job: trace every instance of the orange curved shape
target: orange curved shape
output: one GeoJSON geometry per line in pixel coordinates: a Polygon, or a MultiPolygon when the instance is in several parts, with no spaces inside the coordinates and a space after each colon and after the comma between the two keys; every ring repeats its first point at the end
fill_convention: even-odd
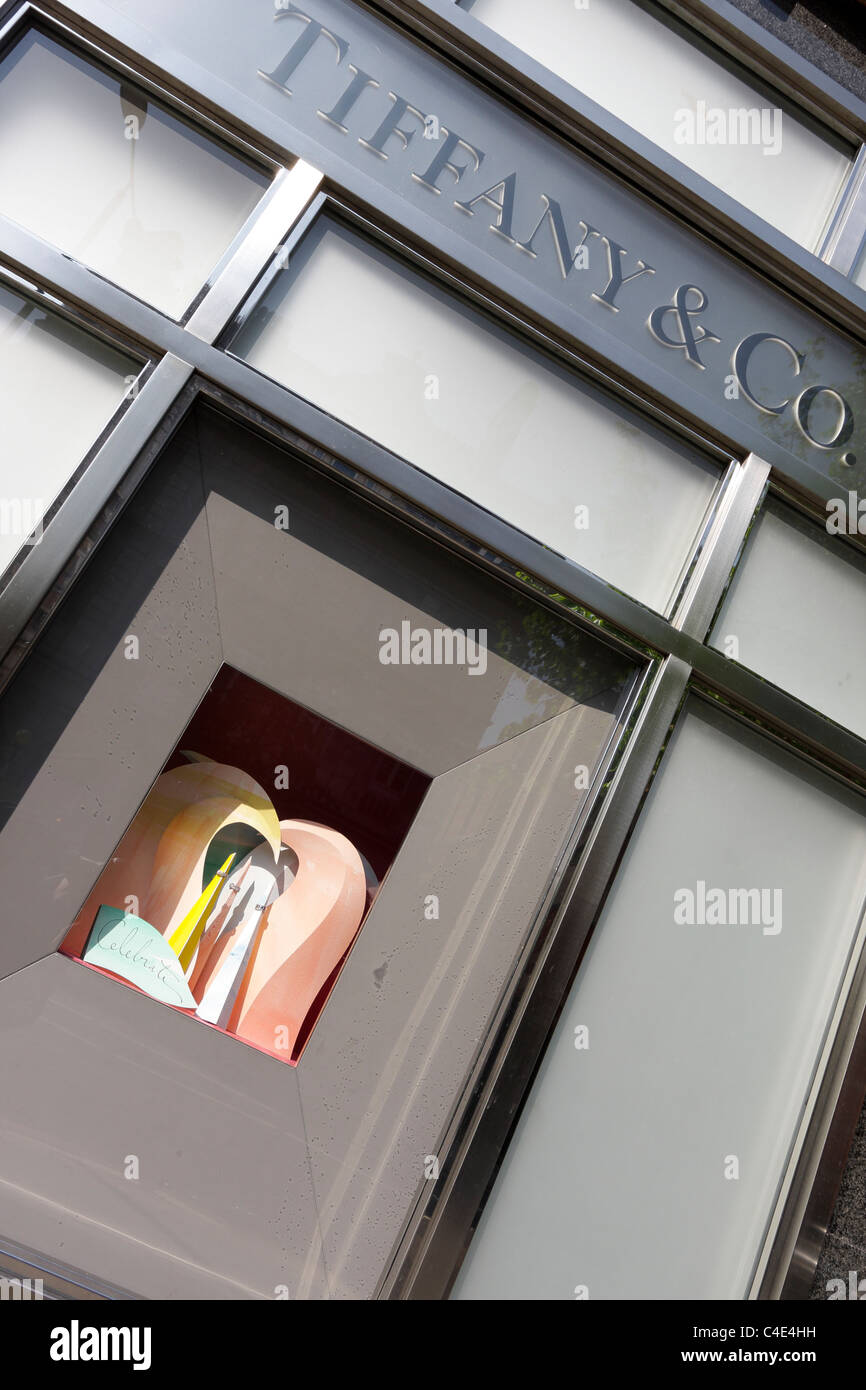
{"type": "Polygon", "coordinates": [[[268,1051],[290,1056],[305,1018],[326,980],[350,945],[359,928],[366,905],[366,878],[359,853],[347,838],[331,828],[311,822],[288,820],[280,822],[282,842],[298,856],[298,870],[292,883],[269,908],[256,953],[229,1024],[229,1030],[268,1051]]]}
{"type": "Polygon", "coordinates": [[[140,911],[149,896],[158,847],[162,837],[175,817],[188,806],[213,797],[234,797],[264,813],[271,809],[275,831],[278,821],[267,793],[255,779],[235,766],[207,760],[199,760],[160,774],[118,845],[64,939],[62,950],[74,955],[81,955],[97,912],[102,904],[124,905],[133,897],[140,911]]]}

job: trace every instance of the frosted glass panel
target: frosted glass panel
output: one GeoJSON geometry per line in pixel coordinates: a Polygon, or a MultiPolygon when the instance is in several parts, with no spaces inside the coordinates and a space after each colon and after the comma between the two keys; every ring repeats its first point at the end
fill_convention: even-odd
{"type": "Polygon", "coordinates": [[[455,1298],[573,1299],[582,1285],[592,1299],[739,1299],[745,1295],[857,929],[866,888],[866,803],[696,701],[678,725],[543,1062],[455,1287],[455,1298]]]}
{"type": "Polygon", "coordinates": [[[178,318],[187,308],[257,202],[268,180],[262,175],[128,86],[38,33],[30,33],[0,64],[0,211],[132,293],[178,318]]]}
{"type": "Polygon", "coordinates": [[[712,645],[866,739],[866,645],[853,635],[861,633],[866,605],[866,566],[846,548],[785,509],[771,509],[760,516],[712,634],[712,645]]]}
{"type": "Polygon", "coordinates": [[[232,351],[275,379],[551,547],[660,611],[667,605],[704,517],[719,476],[672,441],[532,350],[354,233],[324,218],[317,223],[268,290],[233,343],[232,351]]]}
{"type": "Polygon", "coordinates": [[[0,285],[0,418],[3,427],[0,442],[0,574],[4,571],[22,545],[40,525],[44,513],[63,488],[129,389],[125,378],[138,375],[141,365],[19,294],[0,285]]]}
{"type": "Polygon", "coordinates": [[[632,127],[802,245],[815,250],[851,162],[850,157],[700,47],[631,0],[590,0],[584,8],[565,0],[474,0],[463,8],[632,127]]]}

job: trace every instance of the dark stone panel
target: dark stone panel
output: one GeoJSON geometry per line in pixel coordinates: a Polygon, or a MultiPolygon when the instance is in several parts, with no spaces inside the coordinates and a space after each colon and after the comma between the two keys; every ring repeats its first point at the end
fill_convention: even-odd
{"type": "Polygon", "coordinates": [[[857,1271],[857,1280],[866,1279],[866,1107],[864,1107],[857,1126],[823,1249],[819,1258],[811,1293],[811,1299],[823,1300],[828,1298],[828,1281],[841,1278],[848,1284],[850,1271],[857,1271]]]}
{"type": "Polygon", "coordinates": [[[730,0],[734,7],[791,47],[798,54],[862,100],[866,100],[866,8],[856,0],[810,0],[806,3],[789,0],[730,0]]]}

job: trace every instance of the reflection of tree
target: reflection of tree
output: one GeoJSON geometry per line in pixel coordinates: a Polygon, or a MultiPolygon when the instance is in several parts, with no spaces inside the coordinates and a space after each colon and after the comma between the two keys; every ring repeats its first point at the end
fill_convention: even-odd
{"type": "MultiPolygon", "coordinates": [[[[546,718],[545,706],[551,704],[551,689],[581,704],[612,712],[619,707],[624,691],[634,672],[634,664],[629,658],[544,608],[526,602],[520,604],[523,614],[501,619],[489,634],[490,649],[535,680],[527,683],[523,695],[524,702],[533,706],[537,717],[546,718]]],[[[602,620],[588,613],[562,595],[552,597],[600,628],[604,626],[602,620]]],[[[529,725],[524,720],[499,732],[502,738],[511,737],[529,725]]],[[[539,589],[541,585],[526,573],[519,573],[517,577],[539,589]]]]}
{"type": "Polygon", "coordinates": [[[790,385],[791,402],[779,416],[762,415],[760,427],[765,434],[797,457],[803,459],[817,471],[839,483],[842,488],[862,491],[866,486],[866,443],[864,439],[864,423],[866,419],[866,365],[860,352],[851,355],[852,375],[840,381],[838,373],[838,364],[824,373],[820,369],[832,345],[825,332],[818,330],[805,348],[799,338],[791,340],[806,359],[800,376],[793,378],[790,385]],[[805,388],[814,384],[827,386],[839,392],[847,401],[854,419],[854,433],[846,444],[827,450],[811,445],[802,434],[794,415],[793,402],[805,388]],[[854,465],[842,463],[842,455],[848,453],[856,455],[854,465]]]}

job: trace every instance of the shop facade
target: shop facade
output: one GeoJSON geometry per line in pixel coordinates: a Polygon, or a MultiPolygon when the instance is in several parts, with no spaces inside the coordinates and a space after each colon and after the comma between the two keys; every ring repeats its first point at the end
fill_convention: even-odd
{"type": "Polygon", "coordinates": [[[6,442],[2,459],[0,1001],[6,1047],[0,1150],[0,1263],[68,1298],[802,1299],[845,1250],[825,1241],[866,1088],[866,660],[859,634],[866,589],[864,322],[866,307],[866,108],[851,91],[729,5],[309,0],[45,3],[0,9],[0,298],[6,442]]]}

